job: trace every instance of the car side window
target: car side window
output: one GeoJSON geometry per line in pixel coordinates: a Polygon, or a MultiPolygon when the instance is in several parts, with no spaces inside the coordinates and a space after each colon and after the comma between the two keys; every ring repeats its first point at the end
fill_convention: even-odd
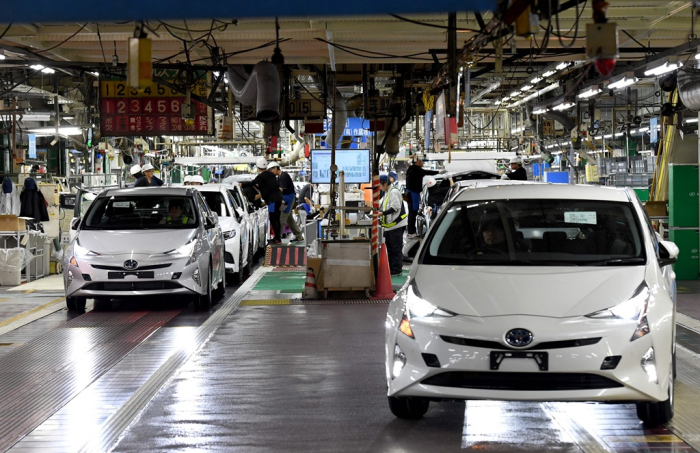
{"type": "Polygon", "coordinates": [[[200,215],[201,215],[203,219],[206,218],[211,217],[211,212],[208,207],[206,203],[199,192],[196,192],[195,198],[200,211],[200,215]]]}

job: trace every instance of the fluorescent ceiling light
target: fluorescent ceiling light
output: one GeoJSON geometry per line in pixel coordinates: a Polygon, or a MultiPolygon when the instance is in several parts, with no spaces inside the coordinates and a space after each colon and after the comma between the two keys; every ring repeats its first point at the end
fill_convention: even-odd
{"type": "Polygon", "coordinates": [[[568,102],[565,101],[551,108],[554,110],[561,111],[569,109],[577,105],[573,102],[568,102]]]}
{"type": "Polygon", "coordinates": [[[569,66],[571,64],[568,62],[563,62],[559,64],[555,67],[556,69],[557,70],[562,70],[569,66]]]}
{"type": "Polygon", "coordinates": [[[542,74],[543,79],[544,78],[549,77],[557,73],[556,72],[555,70],[550,70],[542,74]]]}
{"type": "Polygon", "coordinates": [[[690,118],[685,120],[686,123],[698,123],[698,118],[690,118]]]}
{"type": "Polygon", "coordinates": [[[543,77],[539,76],[537,76],[530,80],[529,83],[534,84],[536,84],[542,80],[543,80],[543,77]]]}
{"type": "Polygon", "coordinates": [[[492,82],[483,89],[474,95],[471,100],[472,103],[476,102],[481,99],[488,94],[500,87],[502,78],[494,78],[492,82]]]}
{"type": "Polygon", "coordinates": [[[603,136],[603,138],[608,139],[612,138],[613,137],[612,134],[607,134],[603,136]]]}
{"type": "Polygon", "coordinates": [[[510,99],[510,97],[506,96],[507,97],[503,97],[502,100],[504,102],[510,99]]]}
{"type": "Polygon", "coordinates": [[[6,59],[6,57],[5,53],[3,49],[0,49],[0,60],[2,60],[6,59]]]}
{"type": "Polygon", "coordinates": [[[33,65],[29,68],[39,71],[43,72],[41,73],[50,74],[55,73],[55,70],[46,67],[42,65],[33,65]]]}
{"type": "MultiPolygon", "coordinates": [[[[68,136],[82,135],[82,129],[78,127],[59,127],[58,134],[68,136]]],[[[55,127],[48,127],[44,128],[30,129],[29,132],[34,133],[38,135],[50,136],[55,134],[55,127]]]]}
{"type": "Polygon", "coordinates": [[[682,62],[672,63],[666,62],[662,65],[645,71],[644,76],[656,76],[664,74],[670,72],[674,71],[682,66],[682,62]]]}
{"type": "Polygon", "coordinates": [[[524,86],[519,90],[522,92],[528,91],[529,90],[533,88],[533,85],[529,85],[529,84],[524,86]]]}
{"type": "Polygon", "coordinates": [[[578,94],[577,98],[589,98],[598,94],[602,92],[602,90],[596,86],[597,87],[590,87],[586,90],[578,94]]]}
{"type": "Polygon", "coordinates": [[[699,53],[695,55],[695,59],[698,60],[700,60],[700,53],[699,53]]]}
{"type": "Polygon", "coordinates": [[[514,91],[512,92],[508,95],[512,98],[519,95],[521,93],[518,91],[514,91]]]}
{"type": "Polygon", "coordinates": [[[532,113],[536,115],[542,114],[547,112],[548,110],[548,109],[544,107],[540,107],[542,108],[534,109],[532,113]]]}
{"type": "Polygon", "coordinates": [[[621,79],[608,85],[607,88],[613,90],[627,87],[636,83],[639,80],[635,77],[628,78],[626,76],[621,79]]]}
{"type": "Polygon", "coordinates": [[[26,114],[22,115],[22,121],[48,121],[51,119],[51,115],[48,113],[44,114],[26,114]]]}

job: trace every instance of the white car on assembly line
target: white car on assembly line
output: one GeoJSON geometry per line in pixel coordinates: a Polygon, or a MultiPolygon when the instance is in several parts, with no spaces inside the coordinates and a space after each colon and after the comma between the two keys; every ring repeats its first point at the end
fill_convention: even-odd
{"type": "MultiPolygon", "coordinates": [[[[240,187],[239,183],[253,180],[256,175],[246,174],[233,175],[224,179],[223,184],[227,187],[237,203],[245,212],[254,230],[254,237],[255,251],[264,251],[266,247],[270,229],[268,212],[266,207],[256,208],[254,204],[247,198],[244,190],[240,187]]],[[[255,192],[254,187],[247,190],[255,192]]]]}
{"type": "Polygon", "coordinates": [[[227,275],[236,283],[240,282],[244,276],[250,273],[255,250],[251,238],[251,233],[248,221],[237,209],[237,204],[229,190],[225,185],[215,184],[208,184],[200,186],[192,186],[201,193],[210,209],[218,215],[219,224],[222,230],[225,241],[225,265],[227,275]]]}
{"type": "Polygon", "coordinates": [[[648,423],[664,423],[673,417],[673,385],[675,374],[675,275],[672,268],[679,250],[672,242],[660,241],[632,189],[559,185],[504,185],[463,191],[446,203],[422,244],[407,281],[389,306],[386,325],[386,376],[390,409],[399,418],[421,418],[431,401],[460,399],[635,402],[639,418],[648,423]]]}

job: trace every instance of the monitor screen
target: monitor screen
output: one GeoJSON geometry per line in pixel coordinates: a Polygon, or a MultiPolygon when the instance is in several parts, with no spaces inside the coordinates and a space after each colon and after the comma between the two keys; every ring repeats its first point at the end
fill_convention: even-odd
{"type": "MultiPolygon", "coordinates": [[[[371,182],[371,174],[370,153],[370,149],[352,149],[350,150],[336,150],[336,164],[339,171],[345,171],[345,184],[359,184],[371,182]]],[[[318,184],[330,184],[331,150],[325,149],[319,149],[317,150],[311,150],[310,156],[312,169],[311,176],[311,182],[318,184]]]]}

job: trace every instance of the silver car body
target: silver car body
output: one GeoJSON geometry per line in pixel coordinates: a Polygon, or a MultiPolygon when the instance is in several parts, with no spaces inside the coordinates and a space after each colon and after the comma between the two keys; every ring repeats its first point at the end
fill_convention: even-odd
{"type": "Polygon", "coordinates": [[[104,190],[94,201],[77,226],[77,233],[64,253],[63,274],[66,297],[95,297],[114,298],[131,296],[163,295],[206,295],[210,284],[213,288],[225,284],[224,249],[224,238],[215,213],[210,211],[201,195],[191,188],[144,188],[104,190]],[[154,195],[166,197],[183,197],[191,199],[194,212],[187,213],[197,220],[191,228],[170,229],[159,226],[156,218],[153,228],[143,229],[101,229],[88,227],[87,223],[98,207],[101,198],[136,200],[154,195]],[[211,282],[206,280],[211,269],[211,282]]]}
{"type": "Polygon", "coordinates": [[[225,240],[225,265],[227,273],[236,273],[249,264],[249,250],[254,247],[251,243],[251,237],[253,229],[248,216],[244,216],[237,210],[238,206],[229,190],[233,186],[218,184],[208,184],[201,186],[192,186],[197,190],[202,193],[210,208],[217,213],[219,221],[225,240]],[[214,200],[210,194],[220,194],[219,200],[223,205],[213,207],[214,200]]]}
{"type": "Polygon", "coordinates": [[[270,229],[268,212],[265,207],[258,209],[251,203],[247,199],[239,183],[251,181],[255,178],[255,175],[247,174],[242,175],[233,175],[224,179],[223,184],[227,186],[231,190],[235,200],[247,213],[252,225],[257,225],[257,230],[255,233],[255,250],[264,250],[266,247],[270,229]]]}

